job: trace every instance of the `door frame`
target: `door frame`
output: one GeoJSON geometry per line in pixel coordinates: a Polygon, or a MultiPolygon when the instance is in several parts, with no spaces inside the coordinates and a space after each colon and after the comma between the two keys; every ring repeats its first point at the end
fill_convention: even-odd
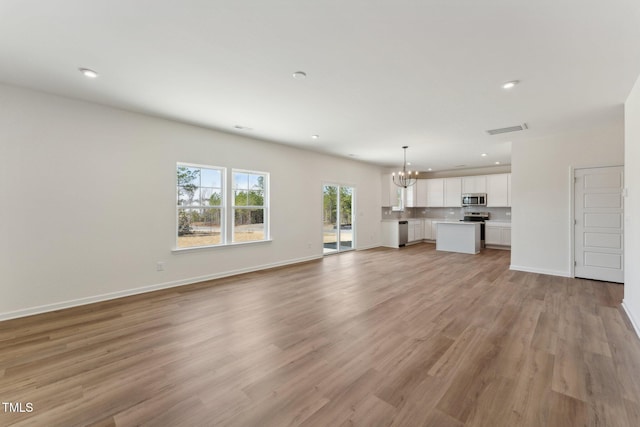
{"type": "MultiPolygon", "coordinates": [[[[333,186],[338,187],[338,202],[340,197],[339,192],[339,187],[349,187],[353,190],[352,197],[352,211],[351,215],[352,221],[352,248],[340,251],[340,231],[338,226],[337,239],[337,247],[335,252],[327,253],[323,252],[323,256],[338,254],[349,251],[353,251],[357,249],[356,243],[357,215],[356,216],[357,208],[356,199],[357,189],[355,185],[346,183],[338,183],[330,181],[323,181],[321,184],[321,189],[320,193],[321,201],[320,205],[322,210],[324,205],[324,186],[333,186]]],[[[320,242],[322,246],[323,244],[324,233],[322,220],[320,226],[320,242]]],[[[321,219],[323,218],[323,214],[321,210],[321,219]]],[[[338,204],[338,215],[339,213],[339,202],[338,204]]],[[[339,220],[339,214],[338,216],[338,222],[339,220]]]]}
{"type": "MultiPolygon", "coordinates": [[[[583,166],[576,166],[570,165],[569,170],[570,204],[569,220],[570,240],[570,277],[575,278],[575,255],[576,251],[575,244],[575,186],[576,178],[575,174],[577,170],[601,168],[620,167],[624,168],[624,164],[614,163],[610,164],[589,165],[583,166]]],[[[623,248],[623,263],[626,263],[626,257],[624,257],[624,246],[623,248]]],[[[623,239],[625,239],[626,228],[623,228],[623,239]]]]}

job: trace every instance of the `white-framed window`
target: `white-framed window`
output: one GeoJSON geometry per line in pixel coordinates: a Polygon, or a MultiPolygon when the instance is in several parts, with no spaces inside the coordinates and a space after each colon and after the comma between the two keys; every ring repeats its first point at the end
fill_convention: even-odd
{"type": "Polygon", "coordinates": [[[176,168],[177,190],[177,237],[176,247],[179,249],[208,246],[222,245],[226,244],[226,212],[225,181],[226,169],[221,167],[209,166],[192,164],[178,163],[176,168]]]}
{"type": "Polygon", "coordinates": [[[232,234],[232,243],[269,240],[269,173],[236,169],[232,169],[232,176],[232,234]]]}

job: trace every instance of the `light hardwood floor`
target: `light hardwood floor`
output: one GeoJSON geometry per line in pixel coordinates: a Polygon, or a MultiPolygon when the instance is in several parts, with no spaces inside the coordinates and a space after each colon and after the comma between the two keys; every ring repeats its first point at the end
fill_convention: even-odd
{"type": "Polygon", "coordinates": [[[0,323],[0,401],[33,403],[32,413],[0,413],[0,425],[39,426],[372,426],[497,427],[640,426],[640,344],[621,308],[622,285],[509,271],[509,252],[488,249],[478,256],[436,252],[432,244],[420,244],[398,250],[382,249],[346,253],[316,261],[0,323]]]}

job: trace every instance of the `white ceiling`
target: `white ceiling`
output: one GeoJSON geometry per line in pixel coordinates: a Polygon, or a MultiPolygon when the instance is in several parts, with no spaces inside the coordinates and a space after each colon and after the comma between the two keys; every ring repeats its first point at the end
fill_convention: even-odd
{"type": "Polygon", "coordinates": [[[59,0],[55,1],[0,0],[0,81],[254,137],[389,166],[398,166],[402,161],[402,145],[409,145],[408,158],[416,169],[449,170],[457,166],[478,167],[510,162],[511,143],[621,118],[624,101],[640,71],[640,1],[636,0],[269,0],[59,0]],[[489,137],[485,130],[527,123],[530,130],[489,137]],[[90,81],[77,72],[80,66],[97,70],[101,77],[90,81]],[[501,90],[502,82],[517,79],[522,83],[510,91],[501,90]],[[298,69],[309,75],[302,81],[291,77],[298,69]],[[235,125],[253,128],[237,131],[235,125]]]}

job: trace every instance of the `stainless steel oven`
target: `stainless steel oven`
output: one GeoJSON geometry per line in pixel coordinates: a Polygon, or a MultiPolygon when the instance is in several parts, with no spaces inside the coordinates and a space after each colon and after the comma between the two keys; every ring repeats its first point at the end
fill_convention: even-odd
{"type": "Polygon", "coordinates": [[[481,243],[480,245],[483,249],[485,246],[485,221],[489,220],[490,216],[489,212],[466,212],[462,221],[467,222],[479,222],[481,231],[481,243]]]}

